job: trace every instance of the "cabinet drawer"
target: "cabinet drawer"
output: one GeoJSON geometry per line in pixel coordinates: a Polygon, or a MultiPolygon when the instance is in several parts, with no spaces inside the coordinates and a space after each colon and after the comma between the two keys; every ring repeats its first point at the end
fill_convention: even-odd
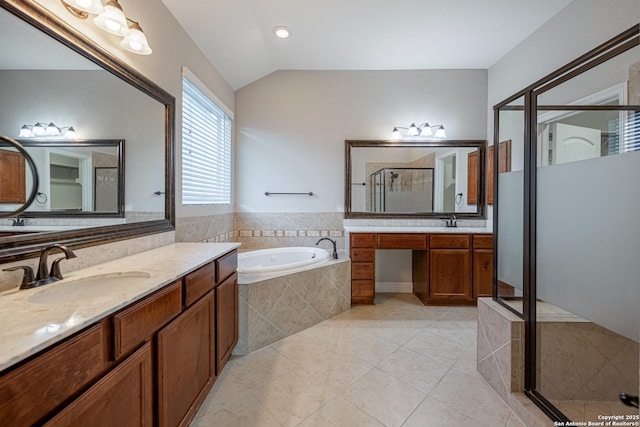
{"type": "Polygon", "coordinates": [[[358,233],[350,235],[350,247],[374,247],[375,243],[375,234],[358,233]]]}
{"type": "Polygon", "coordinates": [[[102,324],[98,324],[58,345],[0,378],[0,419],[13,425],[34,425],[44,416],[96,378],[106,369],[108,364],[104,344],[104,329],[102,324]]]}
{"type": "Polygon", "coordinates": [[[491,235],[473,235],[473,246],[474,248],[485,249],[492,249],[493,247],[493,236],[491,235]]]}
{"type": "Polygon", "coordinates": [[[216,260],[217,272],[216,282],[220,283],[236,271],[237,267],[237,251],[234,251],[221,257],[216,260]]]}
{"type": "Polygon", "coordinates": [[[438,234],[430,236],[430,248],[443,248],[466,249],[470,247],[470,236],[467,234],[438,234]]]}
{"type": "Polygon", "coordinates": [[[426,235],[422,234],[409,234],[405,233],[399,234],[391,233],[377,234],[377,248],[382,249],[426,249],[427,247],[426,235]]]}
{"type": "Polygon", "coordinates": [[[352,283],[351,293],[352,297],[357,298],[373,298],[375,294],[375,282],[372,280],[353,280],[352,283]]]}
{"type": "Polygon", "coordinates": [[[182,308],[182,281],[179,280],[145,299],[114,315],[114,355],[117,359],[148,339],[158,330],[181,312],[182,308]]]}
{"type": "Polygon", "coordinates": [[[212,262],[185,276],[185,305],[189,306],[198,299],[215,287],[215,264],[212,262]]]}
{"type": "Polygon", "coordinates": [[[350,257],[353,262],[374,262],[375,256],[375,250],[368,248],[352,248],[351,251],[351,255],[350,257]]]}
{"type": "Polygon", "coordinates": [[[352,263],[351,267],[352,273],[352,280],[358,280],[375,279],[375,268],[373,263],[352,263]]]}

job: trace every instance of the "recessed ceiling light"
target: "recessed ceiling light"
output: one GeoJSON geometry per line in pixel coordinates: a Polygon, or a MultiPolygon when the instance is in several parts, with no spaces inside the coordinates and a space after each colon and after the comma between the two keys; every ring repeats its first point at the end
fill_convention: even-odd
{"type": "Polygon", "coordinates": [[[277,26],[273,28],[273,32],[277,38],[285,39],[290,36],[290,29],[284,26],[277,26]]]}

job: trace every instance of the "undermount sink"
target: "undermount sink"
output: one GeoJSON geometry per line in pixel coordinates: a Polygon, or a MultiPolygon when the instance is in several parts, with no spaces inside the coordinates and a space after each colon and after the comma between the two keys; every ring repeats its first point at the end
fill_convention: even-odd
{"type": "Polygon", "coordinates": [[[128,272],[122,272],[97,275],[61,283],[46,285],[52,287],[46,287],[40,291],[28,297],[28,301],[35,304],[50,304],[63,303],[71,301],[80,301],[104,296],[127,289],[128,287],[140,284],[150,278],[150,274],[146,272],[136,271],[130,271],[128,272]]]}

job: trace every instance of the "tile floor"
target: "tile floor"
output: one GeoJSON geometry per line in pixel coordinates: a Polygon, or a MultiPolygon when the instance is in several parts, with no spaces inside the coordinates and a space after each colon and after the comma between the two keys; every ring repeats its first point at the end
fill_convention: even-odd
{"type": "Polygon", "coordinates": [[[436,427],[441,426],[507,427],[524,426],[476,371],[476,307],[425,307],[411,294],[379,294],[375,306],[359,306],[246,356],[233,356],[190,426],[240,427],[249,426],[343,426],[347,427],[374,426],[436,427]]]}

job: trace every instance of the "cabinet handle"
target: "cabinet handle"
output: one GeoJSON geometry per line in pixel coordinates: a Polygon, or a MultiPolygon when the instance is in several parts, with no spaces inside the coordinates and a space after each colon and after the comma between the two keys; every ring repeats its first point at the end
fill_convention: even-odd
{"type": "Polygon", "coordinates": [[[488,267],[488,262],[486,262],[483,264],[483,268],[486,270],[488,267]]]}

